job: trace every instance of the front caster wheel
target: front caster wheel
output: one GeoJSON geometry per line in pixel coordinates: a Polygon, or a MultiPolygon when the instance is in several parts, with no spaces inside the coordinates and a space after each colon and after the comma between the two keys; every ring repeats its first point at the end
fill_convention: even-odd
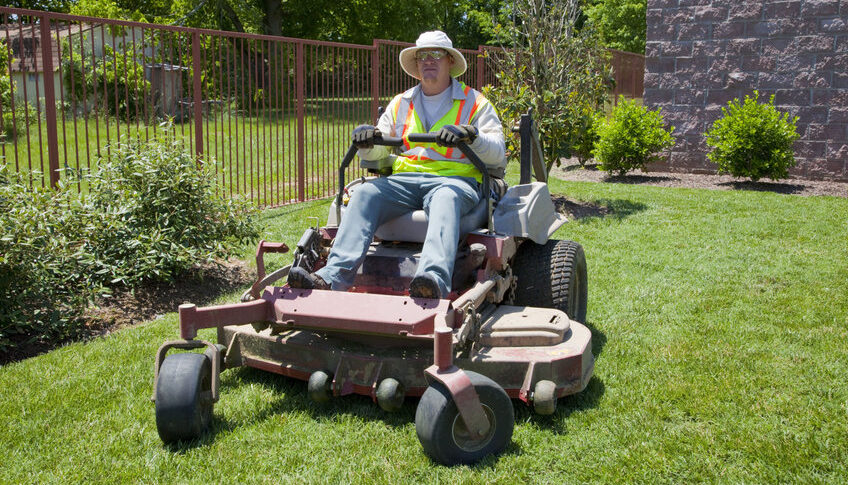
{"type": "Polygon", "coordinates": [[[481,438],[473,438],[467,428],[450,393],[444,385],[435,381],[423,394],[416,411],[415,424],[418,437],[426,454],[435,461],[444,465],[465,464],[473,463],[489,455],[501,452],[511,440],[514,426],[514,412],[512,403],[505,391],[496,383],[487,377],[470,371],[465,371],[478,395],[486,416],[491,425],[487,434],[481,438]]]}
{"type": "Polygon", "coordinates": [[[202,354],[190,353],[180,353],[168,356],[163,362],[159,372],[156,390],[155,410],[157,429],[161,440],[166,443],[196,439],[207,429],[211,421],[213,406],[211,387],[212,377],[210,358],[202,354]]]}

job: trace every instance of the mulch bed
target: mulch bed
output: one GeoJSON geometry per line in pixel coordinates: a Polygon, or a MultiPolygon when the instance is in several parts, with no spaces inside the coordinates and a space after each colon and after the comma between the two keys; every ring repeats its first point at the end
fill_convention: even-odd
{"type": "MultiPolygon", "coordinates": [[[[181,303],[193,303],[199,306],[210,304],[222,294],[246,287],[254,281],[255,275],[249,271],[245,262],[236,260],[204,265],[196,269],[193,273],[180,278],[172,283],[151,283],[131,291],[117,292],[109,298],[99,300],[85,315],[85,326],[76,340],[86,340],[107,335],[117,330],[151,320],[167,313],[176,311],[181,303]]],[[[46,341],[22,345],[7,353],[0,353],[0,365],[21,360],[47,352],[69,342],[57,341],[46,341]]]]}
{"type": "Polygon", "coordinates": [[[697,188],[717,190],[743,190],[772,192],[782,194],[806,196],[832,196],[848,198],[848,182],[842,182],[819,180],[807,180],[792,178],[779,181],[762,180],[757,182],[725,175],[694,174],[670,172],[633,172],[620,176],[599,170],[596,164],[587,163],[584,169],[575,159],[563,161],[562,166],[552,168],[551,175],[562,180],[633,184],[665,187],[686,188],[697,188]]]}

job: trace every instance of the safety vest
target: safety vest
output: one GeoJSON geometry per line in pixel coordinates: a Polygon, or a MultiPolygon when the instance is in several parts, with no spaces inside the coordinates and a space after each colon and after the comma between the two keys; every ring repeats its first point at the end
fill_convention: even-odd
{"type": "MultiPolygon", "coordinates": [[[[409,143],[405,137],[411,133],[427,133],[415,109],[413,97],[409,91],[395,97],[388,108],[394,111],[395,133],[401,133],[404,138],[404,150],[394,161],[392,167],[394,173],[407,172],[417,172],[430,173],[442,176],[459,176],[475,178],[478,182],[482,182],[482,175],[462,153],[458,148],[443,147],[433,143],[409,143]]],[[[471,124],[480,106],[487,101],[480,93],[463,84],[459,83],[464,95],[464,99],[454,99],[452,109],[441,118],[430,128],[430,132],[436,132],[446,125],[471,124]]],[[[453,85],[449,89],[453,89],[453,85]]]]}

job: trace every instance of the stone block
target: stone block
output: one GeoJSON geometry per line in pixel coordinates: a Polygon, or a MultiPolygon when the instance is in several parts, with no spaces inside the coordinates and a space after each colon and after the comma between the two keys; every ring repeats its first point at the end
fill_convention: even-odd
{"type": "Polygon", "coordinates": [[[823,124],[828,122],[828,112],[831,107],[823,106],[796,106],[791,109],[787,108],[779,107],[780,111],[784,111],[790,114],[790,116],[798,116],[798,123],[819,123],[823,124]]]}
{"type": "Polygon", "coordinates": [[[646,31],[646,41],[668,41],[676,39],[676,30],[674,25],[670,25],[665,23],[648,25],[646,31]]]}
{"type": "Polygon", "coordinates": [[[645,59],[645,67],[647,72],[660,73],[666,73],[675,72],[675,59],[672,57],[649,57],[645,59]]]}
{"type": "Polygon", "coordinates": [[[658,57],[661,55],[663,46],[666,42],[660,42],[655,41],[651,42],[646,42],[646,49],[645,54],[646,58],[654,57],[658,57]]]}
{"type": "Polygon", "coordinates": [[[794,49],[794,45],[792,39],[783,39],[769,38],[767,39],[762,39],[761,44],[761,52],[762,56],[773,57],[796,54],[789,49],[794,49]]]}
{"type": "Polygon", "coordinates": [[[792,74],[801,71],[808,71],[816,69],[817,58],[817,54],[804,54],[789,53],[777,56],[778,61],[776,71],[781,73],[792,74]]]}
{"type": "Polygon", "coordinates": [[[705,23],[699,23],[695,24],[681,24],[678,29],[676,39],[679,40],[703,40],[709,38],[710,30],[710,25],[705,23]]]}
{"type": "Polygon", "coordinates": [[[796,88],[827,88],[831,87],[831,72],[809,71],[805,72],[802,72],[797,75],[794,80],[792,86],[796,88]]]}
{"type": "Polygon", "coordinates": [[[809,106],[811,102],[811,94],[809,89],[777,89],[775,99],[775,104],[779,106],[789,105],[794,106],[809,106]]]}
{"type": "Polygon", "coordinates": [[[758,55],[752,56],[742,56],[741,69],[747,71],[774,71],[777,66],[777,59],[774,57],[766,57],[758,55]]]}
{"type": "Polygon", "coordinates": [[[726,20],[728,16],[728,11],[727,7],[715,6],[708,6],[695,9],[694,19],[699,22],[716,22],[726,20]]]}
{"type": "Polygon", "coordinates": [[[688,24],[693,22],[695,14],[695,7],[684,7],[686,8],[669,9],[665,11],[663,21],[667,23],[675,25],[688,24]]]}
{"type": "Polygon", "coordinates": [[[848,160],[848,143],[841,142],[829,142],[827,145],[827,158],[830,160],[839,160],[843,161],[848,160]]]}
{"type": "Polygon", "coordinates": [[[827,123],[831,123],[840,124],[848,123],[848,107],[831,107],[828,113],[827,123]]]}
{"type": "MultiPolygon", "coordinates": [[[[843,36],[839,36],[836,38],[835,49],[836,52],[848,52],[848,35],[843,36]]],[[[848,7],[845,8],[848,9],[848,7]]]]}
{"type": "Polygon", "coordinates": [[[763,72],[759,74],[757,85],[759,89],[776,89],[792,87],[794,77],[792,74],[784,73],[775,73],[763,72]]]}
{"type": "Polygon", "coordinates": [[[720,89],[710,90],[707,94],[707,100],[706,98],[707,105],[715,105],[726,106],[731,101],[738,98],[741,99],[744,97],[745,91],[738,89],[720,89]]]}
{"type": "Polygon", "coordinates": [[[756,2],[740,2],[730,6],[728,10],[728,20],[751,20],[760,19],[763,14],[763,7],[762,3],[756,2]]]}
{"type": "Polygon", "coordinates": [[[839,13],[839,0],[806,0],[802,3],[801,10],[801,17],[818,17],[822,16],[835,15],[839,13]]]}
{"type": "Polygon", "coordinates": [[[764,16],[766,19],[785,18],[796,18],[800,16],[801,10],[801,1],[791,1],[789,2],[765,2],[764,16]]]}
{"type": "Polygon", "coordinates": [[[761,40],[758,38],[747,38],[745,39],[734,39],[728,40],[726,50],[726,55],[731,56],[738,56],[758,54],[760,52],[761,40]]]}
{"type": "Polygon", "coordinates": [[[693,46],[692,57],[715,57],[724,56],[726,46],[728,41],[726,40],[702,40],[700,41],[694,41],[693,46]]]}
{"type": "Polygon", "coordinates": [[[829,18],[825,19],[820,19],[819,22],[821,32],[833,33],[834,34],[844,33],[848,32],[848,19],[842,18],[829,18]]]}
{"type": "Polygon", "coordinates": [[[757,78],[756,74],[735,70],[728,73],[726,79],[726,88],[753,90],[756,86],[757,78]]]}
{"type": "Polygon", "coordinates": [[[656,9],[676,7],[678,6],[678,0],[648,0],[647,5],[648,9],[656,9]]]}
{"type": "Polygon", "coordinates": [[[835,179],[839,180],[844,179],[845,159],[835,159],[823,158],[811,158],[803,161],[803,166],[806,170],[804,176],[811,179],[835,179]]]}
{"type": "Polygon", "coordinates": [[[697,72],[690,77],[688,87],[690,89],[717,89],[724,88],[725,81],[723,73],[717,72],[697,72]]]}
{"type": "Polygon", "coordinates": [[[813,105],[838,106],[848,107],[848,89],[814,89],[812,99],[813,105]]]}
{"type": "Polygon", "coordinates": [[[693,48],[693,41],[680,41],[678,42],[670,42],[663,45],[662,55],[672,57],[691,57],[693,48]]]}
{"type": "Polygon", "coordinates": [[[675,91],[668,89],[645,89],[643,96],[643,100],[644,104],[652,107],[670,105],[673,103],[674,95],[675,91]]]}
{"type": "Polygon", "coordinates": [[[746,34],[746,22],[728,22],[724,23],[718,23],[713,26],[713,33],[712,35],[714,39],[720,39],[743,38],[746,34]]]}
{"type": "Polygon", "coordinates": [[[824,124],[825,138],[832,142],[837,142],[848,143],[848,123],[829,123],[825,125],[824,124]]]}
{"type": "Polygon", "coordinates": [[[683,90],[679,90],[674,93],[674,99],[673,101],[675,105],[695,105],[701,107],[705,105],[706,101],[706,91],[698,89],[687,89],[683,90]]]}
{"type": "Polygon", "coordinates": [[[810,158],[825,158],[827,151],[827,143],[819,141],[810,141],[800,140],[795,142],[794,147],[794,151],[797,157],[810,158]]]}
{"type": "Polygon", "coordinates": [[[842,72],[848,71],[848,53],[839,53],[837,54],[827,54],[819,56],[815,68],[818,70],[828,70],[842,72]]]}
{"type": "Polygon", "coordinates": [[[809,35],[805,36],[800,36],[796,37],[794,42],[798,53],[821,53],[833,51],[835,45],[833,36],[815,35],[809,35]]]}
{"type": "Polygon", "coordinates": [[[704,57],[678,57],[676,60],[675,72],[680,73],[686,73],[691,74],[699,72],[703,72],[707,70],[709,66],[709,59],[704,57]]]}

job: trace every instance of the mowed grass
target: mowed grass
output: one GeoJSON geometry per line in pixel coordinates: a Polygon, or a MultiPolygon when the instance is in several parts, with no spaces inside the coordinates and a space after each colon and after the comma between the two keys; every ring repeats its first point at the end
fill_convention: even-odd
{"type": "MultiPolygon", "coordinates": [[[[87,343],[78,343],[0,369],[0,483],[103,482],[437,483],[640,483],[738,482],[844,483],[848,477],[848,275],[845,252],[848,241],[848,200],[829,197],[800,197],[758,192],[713,191],[553,181],[552,192],[611,208],[610,214],[567,223],[555,236],[583,243],[589,266],[589,317],[596,360],[595,374],[585,392],[560,400],[556,415],[538,417],[516,400],[516,429],[506,453],[472,466],[448,468],[431,463],[421,451],[414,428],[415,400],[410,399],[398,414],[386,414],[366,398],[351,395],[320,406],[308,400],[305,383],[249,369],[227,370],[222,377],[223,390],[211,432],[196,443],[164,447],[157,437],[152,402],[153,356],[160,343],[177,335],[176,313],[87,343]]],[[[294,244],[312,216],[324,221],[328,203],[320,201],[265,212],[263,238],[294,244]]],[[[236,301],[236,293],[221,297],[221,301],[236,301]]],[[[275,268],[286,261],[281,256],[272,263],[275,268]]]]}

